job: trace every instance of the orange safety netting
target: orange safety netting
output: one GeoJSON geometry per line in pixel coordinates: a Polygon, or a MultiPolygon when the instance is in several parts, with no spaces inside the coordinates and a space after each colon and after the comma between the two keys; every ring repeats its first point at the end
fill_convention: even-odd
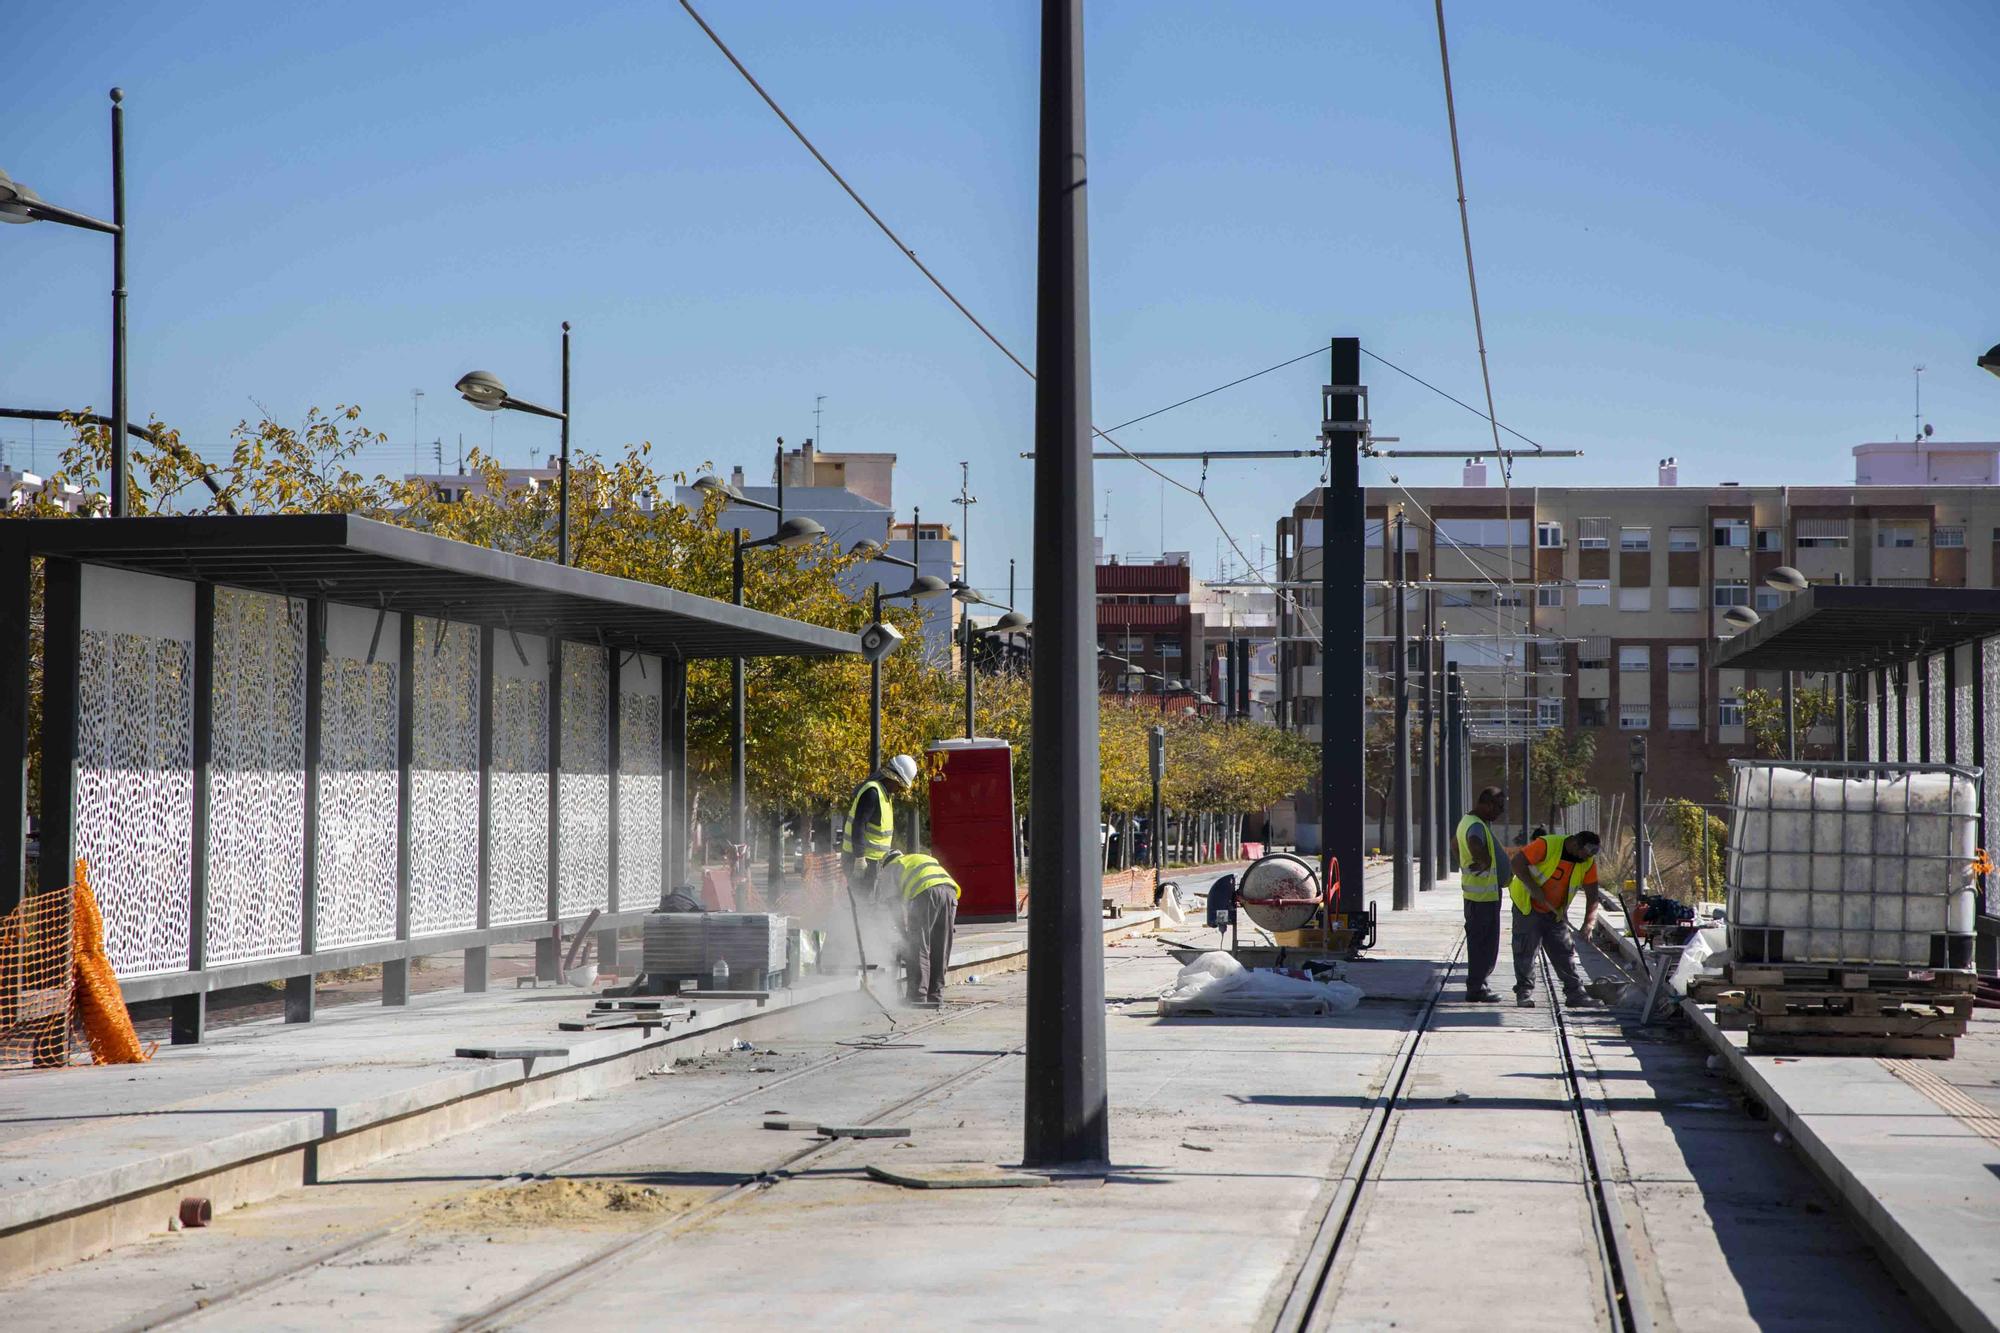
{"type": "Polygon", "coordinates": [[[78,860],[73,891],[30,894],[0,921],[0,1069],[48,1068],[68,1065],[74,1025],[80,1025],[95,1063],[134,1063],[149,1059],[154,1048],[140,1045],[105,948],[102,916],[88,884],[85,863],[78,860]]]}
{"type": "Polygon", "coordinates": [[[75,1005],[95,1064],[139,1063],[149,1060],[157,1045],[142,1047],[131,1022],[113,967],[106,952],[102,915],[88,883],[86,861],[76,861],[74,893],[75,932],[75,1005]]]}

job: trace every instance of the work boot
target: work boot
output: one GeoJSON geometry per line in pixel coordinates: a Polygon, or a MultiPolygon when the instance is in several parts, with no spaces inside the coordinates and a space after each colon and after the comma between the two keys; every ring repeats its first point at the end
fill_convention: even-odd
{"type": "Polygon", "coordinates": [[[1516,991],[1516,1007],[1525,1008],[1533,1008],[1537,1007],[1535,999],[1531,993],[1524,991],[1516,991]]]}
{"type": "Polygon", "coordinates": [[[1487,986],[1467,990],[1466,999],[1468,1003],[1498,1003],[1501,997],[1487,986]]]}
{"type": "Polygon", "coordinates": [[[1594,997],[1579,989],[1565,992],[1564,1001],[1566,1006],[1572,1008],[1583,1008],[1594,1007],[1598,1003],[1594,997]]]}

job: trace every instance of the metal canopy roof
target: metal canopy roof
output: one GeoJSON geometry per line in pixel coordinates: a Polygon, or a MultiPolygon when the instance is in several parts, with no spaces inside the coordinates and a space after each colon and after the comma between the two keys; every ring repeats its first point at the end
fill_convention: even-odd
{"type": "Polygon", "coordinates": [[[1825,671],[1856,671],[1891,666],[2000,634],[2000,590],[1836,585],[1815,585],[1797,594],[1758,623],[1727,640],[1716,653],[1716,666],[1727,669],[1825,671]]]}
{"type": "Polygon", "coordinates": [[[345,604],[437,617],[525,632],[558,634],[569,639],[683,658],[837,655],[858,652],[858,636],[644,582],[624,579],[476,546],[354,515],[285,515],[0,520],[0,543],[24,545],[30,555],[56,556],[143,573],[301,597],[320,595],[345,604]]]}

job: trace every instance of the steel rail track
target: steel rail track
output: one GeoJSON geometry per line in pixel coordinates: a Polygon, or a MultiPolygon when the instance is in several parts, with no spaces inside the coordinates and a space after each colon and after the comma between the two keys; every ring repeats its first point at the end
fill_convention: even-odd
{"type": "MultiPolygon", "coordinates": [[[[1367,1185],[1377,1177],[1387,1157],[1383,1150],[1399,1112],[1405,1083],[1431,1025],[1442,990],[1465,949],[1462,938],[1394,1056],[1359,1136],[1272,1328],[1287,1333],[1304,1333],[1330,1311],[1326,1300],[1338,1292],[1331,1282],[1354,1223],[1360,1216],[1367,1185]]],[[[1587,1073],[1576,1058],[1565,1012],[1546,957],[1538,959],[1541,983],[1552,1020],[1551,1031],[1560,1058],[1578,1150],[1582,1186],[1590,1200],[1593,1231],[1608,1309],[1619,1333],[1653,1333],[1655,1325],[1638,1279],[1639,1263],[1629,1243],[1623,1211],[1613,1183],[1603,1176],[1603,1166],[1615,1153],[1601,1136],[1600,1125],[1610,1114],[1593,1068],[1587,1073]]]]}
{"type": "MultiPolygon", "coordinates": [[[[157,1307],[115,1327],[112,1333],[140,1333],[172,1326],[268,1290],[410,1230],[422,1219],[412,1215],[310,1251],[291,1262],[194,1297],[157,1307]]],[[[775,1089],[818,1074],[876,1048],[856,1045],[811,1063],[789,1074],[707,1103],[667,1119],[608,1134],[579,1147],[566,1149],[528,1168],[461,1191],[465,1194],[494,1185],[518,1184],[545,1177],[653,1135],[665,1133],[775,1089]]],[[[981,1001],[886,1033],[883,1048],[895,1050],[894,1039],[921,1033],[992,1008],[1000,1001],[981,1001]]]]}

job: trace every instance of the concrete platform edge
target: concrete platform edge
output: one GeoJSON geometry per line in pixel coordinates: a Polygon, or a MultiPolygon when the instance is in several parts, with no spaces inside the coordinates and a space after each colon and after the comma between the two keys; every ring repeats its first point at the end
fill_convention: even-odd
{"type": "Polygon", "coordinates": [[[1840,1204],[1905,1288],[1940,1326],[1993,1333],[2000,1328],[1965,1286],[1940,1266],[1877,1196],[1820,1137],[1807,1118],[1793,1109],[1750,1061],[1746,1051],[1730,1040],[1703,1006],[1691,999],[1682,999],[1679,1007],[1703,1038],[1727,1064],[1732,1074],[1763,1103],[1773,1121],[1786,1131],[1816,1176],[1840,1204]]]}

